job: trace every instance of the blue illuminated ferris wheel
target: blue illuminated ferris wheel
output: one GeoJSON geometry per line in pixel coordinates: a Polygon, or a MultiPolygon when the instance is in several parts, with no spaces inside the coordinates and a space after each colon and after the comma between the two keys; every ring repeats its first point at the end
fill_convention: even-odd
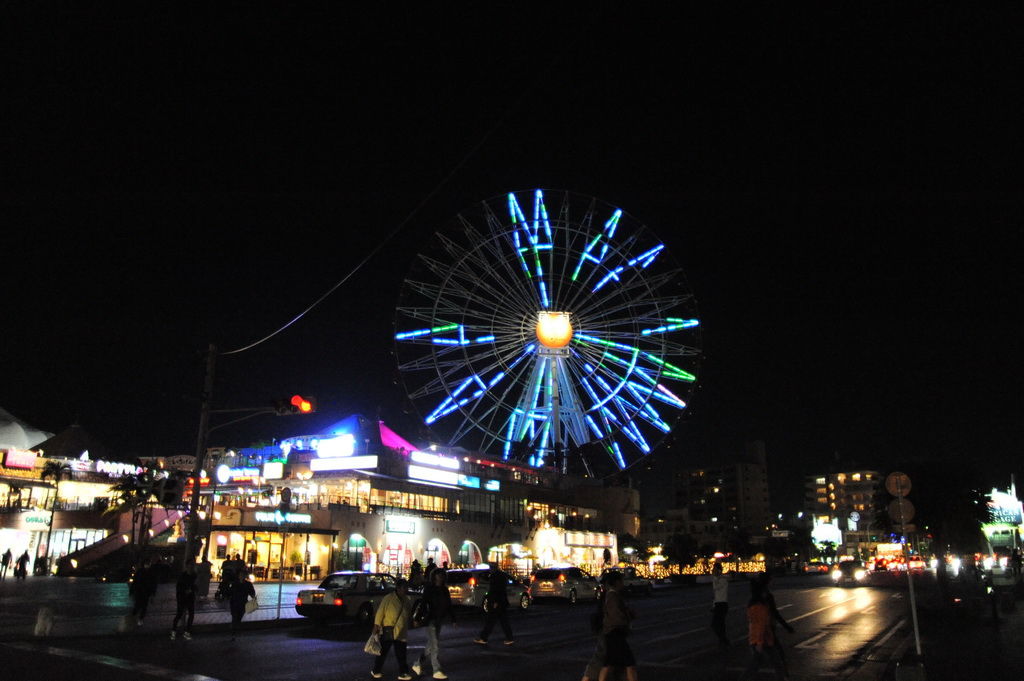
{"type": "Polygon", "coordinates": [[[649,453],[671,429],[694,389],[701,350],[695,300],[667,249],[648,229],[618,208],[589,197],[537,189],[487,200],[457,216],[451,228],[437,233],[404,282],[396,317],[396,355],[408,393],[430,430],[445,437],[448,443],[537,466],[565,466],[576,455],[586,471],[627,468],[649,453]]]}

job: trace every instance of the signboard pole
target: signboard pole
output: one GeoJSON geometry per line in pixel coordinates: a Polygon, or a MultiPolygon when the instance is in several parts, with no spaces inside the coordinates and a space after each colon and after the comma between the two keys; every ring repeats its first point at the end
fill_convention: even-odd
{"type": "MultiPolygon", "coordinates": [[[[909,559],[906,562],[911,611],[914,631],[916,653],[919,661],[922,654],[919,631],[913,575],[909,565],[909,559]]],[[[895,483],[897,490],[897,500],[899,501],[901,532],[904,538],[903,551],[905,560],[907,559],[906,528],[906,521],[904,511],[903,494],[902,484],[904,475],[900,474],[895,477],[895,483]]]]}
{"type": "Polygon", "coordinates": [[[285,554],[285,546],[288,535],[288,532],[282,532],[282,539],[279,566],[279,585],[277,601],[277,610],[276,619],[281,619],[281,604],[283,589],[285,554]]]}

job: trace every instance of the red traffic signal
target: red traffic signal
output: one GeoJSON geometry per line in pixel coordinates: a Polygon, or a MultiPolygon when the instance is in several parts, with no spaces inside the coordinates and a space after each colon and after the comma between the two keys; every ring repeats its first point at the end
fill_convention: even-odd
{"type": "Polygon", "coordinates": [[[315,398],[295,394],[288,400],[276,400],[274,403],[274,409],[278,415],[306,414],[316,412],[317,408],[315,398]]]}
{"type": "Polygon", "coordinates": [[[298,413],[311,413],[315,411],[315,404],[312,398],[305,398],[297,394],[292,396],[290,403],[298,413]]]}

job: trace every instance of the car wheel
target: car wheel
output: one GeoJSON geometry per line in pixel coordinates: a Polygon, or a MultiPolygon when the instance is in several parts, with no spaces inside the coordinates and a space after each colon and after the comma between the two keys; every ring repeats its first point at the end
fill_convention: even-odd
{"type": "Polygon", "coordinates": [[[525,610],[529,608],[531,604],[530,596],[524,592],[520,597],[519,605],[520,609],[525,610]]]}
{"type": "Polygon", "coordinates": [[[371,604],[367,603],[361,606],[356,615],[356,623],[363,626],[371,624],[373,620],[373,609],[371,604]]]}
{"type": "Polygon", "coordinates": [[[568,599],[570,603],[571,604],[575,604],[577,601],[577,593],[575,589],[571,589],[569,593],[568,599]]]}

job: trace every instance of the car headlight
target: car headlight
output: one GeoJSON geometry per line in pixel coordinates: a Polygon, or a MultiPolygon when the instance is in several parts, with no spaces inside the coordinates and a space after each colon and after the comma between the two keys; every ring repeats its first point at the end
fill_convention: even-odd
{"type": "Polygon", "coordinates": [[[833,580],[838,581],[842,578],[842,574],[840,570],[834,570],[831,574],[833,580]]]}
{"type": "Polygon", "coordinates": [[[862,569],[855,570],[854,576],[855,580],[859,581],[864,579],[866,576],[866,571],[862,569]]]}

